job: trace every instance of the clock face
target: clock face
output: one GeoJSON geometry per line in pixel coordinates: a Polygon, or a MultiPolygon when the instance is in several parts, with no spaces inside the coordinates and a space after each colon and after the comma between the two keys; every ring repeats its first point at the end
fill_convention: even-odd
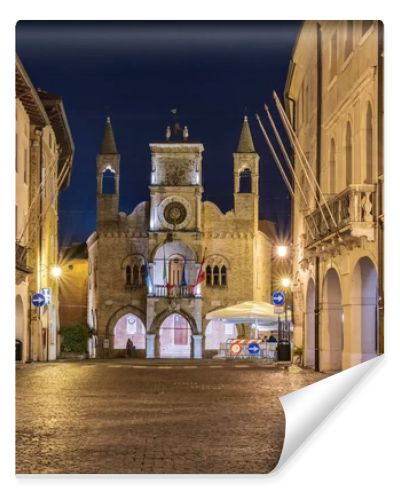
{"type": "Polygon", "coordinates": [[[187,211],[185,207],[182,203],[176,201],[172,201],[165,207],[164,212],[164,217],[167,223],[172,224],[170,225],[176,226],[183,223],[187,216],[187,211]]]}
{"type": "Polygon", "coordinates": [[[182,197],[176,196],[171,196],[164,199],[160,204],[158,208],[158,217],[163,226],[169,229],[176,231],[185,228],[191,219],[192,213],[190,203],[182,197]]]}

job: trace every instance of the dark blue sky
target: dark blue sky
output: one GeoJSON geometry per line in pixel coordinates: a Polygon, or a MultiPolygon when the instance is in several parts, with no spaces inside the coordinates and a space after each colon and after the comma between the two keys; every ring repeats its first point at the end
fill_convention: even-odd
{"type": "Polygon", "coordinates": [[[271,157],[254,117],[256,111],[262,116],[264,101],[272,107],[272,90],[282,96],[291,53],[301,22],[23,22],[17,23],[16,36],[17,51],[35,86],[62,96],[76,148],[70,187],[60,195],[60,245],[85,240],[95,228],[96,192],[96,155],[100,146],[106,116],[110,114],[121,159],[120,210],[130,212],[141,201],[149,198],[150,159],[149,142],[163,140],[171,109],[178,108],[181,124],[189,127],[190,138],[200,140],[205,146],[203,166],[204,198],[214,201],[226,212],[233,204],[233,153],[237,144],[244,114],[248,113],[256,148],[260,156],[260,215],[276,222],[281,233],[289,231],[290,200],[280,175],[271,157]]]}

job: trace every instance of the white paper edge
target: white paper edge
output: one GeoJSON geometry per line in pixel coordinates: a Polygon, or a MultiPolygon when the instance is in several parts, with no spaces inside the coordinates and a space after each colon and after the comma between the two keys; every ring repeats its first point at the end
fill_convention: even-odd
{"type": "Polygon", "coordinates": [[[382,360],[383,356],[379,356],[370,360],[336,374],[279,398],[285,413],[285,437],[282,452],[278,464],[272,472],[277,472],[281,468],[308,437],[349,393],[367,373],[377,366],[382,360]]]}

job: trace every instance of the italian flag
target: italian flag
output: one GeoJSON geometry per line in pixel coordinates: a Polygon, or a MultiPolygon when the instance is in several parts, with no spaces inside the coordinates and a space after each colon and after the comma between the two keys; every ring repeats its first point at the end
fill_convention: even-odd
{"type": "Polygon", "coordinates": [[[200,284],[205,280],[205,251],[202,260],[200,269],[194,286],[195,287],[200,284]]]}

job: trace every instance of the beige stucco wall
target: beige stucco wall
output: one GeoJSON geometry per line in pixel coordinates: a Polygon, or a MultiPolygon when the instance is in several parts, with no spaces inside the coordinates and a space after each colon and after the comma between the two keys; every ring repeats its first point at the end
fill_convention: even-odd
{"type": "MultiPolygon", "coordinates": [[[[322,110],[321,184],[323,195],[327,200],[346,189],[346,125],[349,120],[352,127],[352,146],[353,184],[364,184],[366,177],[366,111],[370,103],[372,111],[372,184],[378,184],[378,66],[378,23],[376,22],[363,34],[361,21],[354,21],[353,40],[353,50],[347,58],[344,53],[344,22],[321,21],[322,49],[322,110]],[[336,142],[336,163],[334,171],[336,181],[332,192],[330,156],[331,138],[336,142]],[[335,32],[337,33],[337,57],[336,72],[330,71],[331,57],[330,44],[335,32]]],[[[350,297],[355,278],[353,272],[360,259],[368,257],[377,270],[378,264],[377,225],[370,242],[365,238],[351,242],[347,241],[332,253],[320,252],[320,298],[322,305],[320,343],[323,351],[328,349],[327,329],[323,311],[324,307],[323,284],[326,274],[330,268],[335,268],[339,276],[343,311],[343,333],[344,337],[341,368],[346,368],[367,359],[373,354],[361,350],[361,329],[354,312],[357,306],[350,297]]],[[[301,145],[315,174],[316,149],[317,77],[316,21],[306,21],[303,26],[293,56],[295,67],[287,93],[295,102],[296,115],[294,123],[301,145]]],[[[306,180],[296,156],[295,168],[309,199],[309,210],[305,206],[297,186],[293,203],[293,245],[294,251],[293,264],[295,321],[294,328],[294,343],[307,349],[307,288],[310,279],[315,279],[315,260],[309,257],[305,248],[305,225],[304,216],[315,208],[315,203],[312,199],[312,191],[306,180]]],[[[331,369],[330,363],[322,351],[321,358],[321,369],[331,369]]],[[[376,203],[372,210],[376,219],[378,213],[376,203]]]]}

